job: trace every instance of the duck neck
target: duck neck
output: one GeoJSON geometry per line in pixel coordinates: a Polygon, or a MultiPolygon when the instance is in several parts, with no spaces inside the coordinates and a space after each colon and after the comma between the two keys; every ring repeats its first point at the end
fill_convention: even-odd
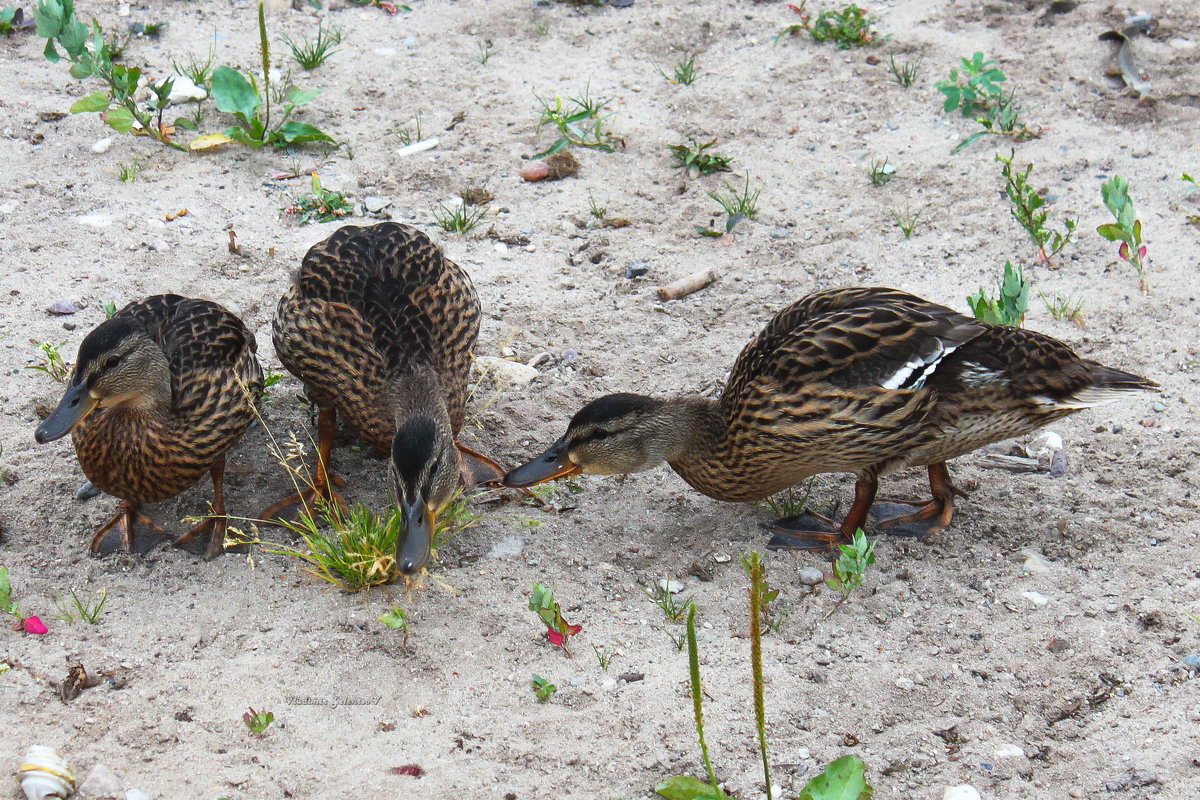
{"type": "Polygon", "coordinates": [[[717,401],[709,398],[693,396],[665,400],[654,421],[663,441],[663,460],[673,464],[690,461],[712,455],[720,445],[727,431],[728,421],[717,401]]]}

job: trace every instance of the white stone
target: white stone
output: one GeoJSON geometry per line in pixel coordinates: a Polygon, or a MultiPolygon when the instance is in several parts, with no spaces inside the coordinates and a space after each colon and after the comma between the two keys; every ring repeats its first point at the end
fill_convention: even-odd
{"type": "Polygon", "coordinates": [[[208,92],[189,78],[178,74],[173,74],[154,84],[159,87],[167,80],[173,81],[168,99],[170,104],[175,104],[203,100],[208,96],[208,92]]]}
{"type": "Polygon", "coordinates": [[[512,388],[525,386],[534,380],[539,374],[537,369],[518,362],[491,356],[478,356],[475,361],[476,368],[482,373],[490,376],[498,388],[502,391],[512,388]]]}
{"type": "Polygon", "coordinates": [[[942,800],[982,800],[980,793],[972,786],[968,784],[964,784],[958,786],[950,787],[945,790],[943,794],[942,800]]]}
{"type": "Polygon", "coordinates": [[[657,584],[660,590],[668,592],[671,594],[677,594],[683,591],[684,587],[683,583],[677,580],[665,578],[657,580],[657,584]]]}
{"type": "Polygon", "coordinates": [[[113,222],[113,218],[106,214],[96,213],[75,216],[75,221],[79,224],[91,227],[101,228],[110,226],[113,222]]]}
{"type": "Polygon", "coordinates": [[[1023,566],[1024,571],[1031,574],[1049,574],[1051,570],[1049,565],[1041,554],[1028,548],[1021,551],[1021,554],[1025,556],[1025,560],[1023,566]]]}
{"type": "Polygon", "coordinates": [[[1055,432],[1046,430],[1039,433],[1035,440],[1035,445],[1040,448],[1044,448],[1050,451],[1055,452],[1062,450],[1064,447],[1064,441],[1062,436],[1055,432]]]}
{"type": "Polygon", "coordinates": [[[377,213],[393,204],[389,199],[374,196],[368,196],[364,198],[363,204],[366,210],[371,213],[377,213]]]}
{"type": "Polygon", "coordinates": [[[824,573],[821,570],[814,567],[805,567],[800,569],[798,575],[800,583],[810,586],[814,586],[823,583],[825,579],[824,573]]]}
{"type": "Polygon", "coordinates": [[[995,758],[1000,759],[1016,757],[1025,758],[1025,752],[1020,746],[1013,744],[1002,744],[997,747],[994,754],[995,758]]]}
{"type": "Polygon", "coordinates": [[[486,557],[492,559],[519,555],[522,551],[524,545],[524,541],[520,536],[514,535],[509,535],[502,539],[494,545],[488,553],[486,557]]]}
{"type": "Polygon", "coordinates": [[[120,797],[123,791],[123,784],[120,778],[107,767],[101,764],[96,764],[88,772],[78,787],[79,794],[84,797],[89,798],[120,797]]]}
{"type": "Polygon", "coordinates": [[[1039,607],[1047,605],[1049,602],[1049,598],[1038,592],[1030,590],[1022,592],[1021,596],[1025,598],[1035,605],[1039,607]]]}
{"type": "Polygon", "coordinates": [[[150,797],[145,793],[137,789],[130,789],[125,794],[125,800],[150,800],[150,797]]]}
{"type": "Polygon", "coordinates": [[[92,153],[101,154],[106,152],[110,149],[112,142],[112,137],[105,137],[96,141],[91,147],[92,153]]]}

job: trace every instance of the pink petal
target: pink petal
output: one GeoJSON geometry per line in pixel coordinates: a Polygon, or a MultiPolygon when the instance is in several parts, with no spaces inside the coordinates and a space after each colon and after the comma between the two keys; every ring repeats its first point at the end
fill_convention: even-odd
{"type": "Polygon", "coordinates": [[[37,616],[30,616],[25,618],[25,629],[28,633],[37,634],[44,634],[48,632],[47,628],[37,616]]]}

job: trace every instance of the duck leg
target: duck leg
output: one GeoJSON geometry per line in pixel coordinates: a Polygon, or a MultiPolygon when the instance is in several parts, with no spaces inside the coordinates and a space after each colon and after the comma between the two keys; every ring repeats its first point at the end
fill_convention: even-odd
{"type": "Polygon", "coordinates": [[[346,500],[329,485],[345,486],[345,480],[331,472],[330,466],[331,454],[336,427],[336,408],[320,408],[318,415],[318,456],[311,486],[295,494],[278,501],[263,511],[259,516],[262,521],[273,522],[282,510],[293,505],[302,504],[307,514],[314,515],[317,510],[317,500],[321,499],[343,511],[347,510],[346,500]]]}
{"type": "Polygon", "coordinates": [[[461,444],[456,442],[460,458],[460,472],[463,485],[469,488],[481,485],[498,485],[505,474],[505,470],[493,459],[461,444]]]}
{"type": "Polygon", "coordinates": [[[902,535],[922,537],[939,533],[945,530],[951,522],[955,496],[966,498],[967,494],[953,485],[945,462],[939,462],[927,466],[932,499],[927,501],[914,501],[904,500],[894,501],[905,505],[916,506],[914,511],[889,517],[878,522],[875,528],[893,535],[902,535]]]}
{"type": "Polygon", "coordinates": [[[101,546],[108,533],[114,526],[118,527],[120,538],[120,547],[124,552],[131,553],[135,552],[134,533],[135,523],[140,522],[161,534],[167,533],[160,526],[138,511],[138,506],[128,501],[120,500],[117,514],[94,532],[90,546],[90,551],[94,554],[98,554],[101,546]]]}
{"type": "Polygon", "coordinates": [[[181,546],[203,534],[207,534],[204,556],[205,560],[211,560],[224,552],[224,544],[228,523],[224,501],[223,488],[223,477],[225,465],[225,457],[223,453],[210,469],[214,492],[214,497],[209,517],[186,532],[174,541],[174,546],[181,546]]]}
{"type": "Polygon", "coordinates": [[[856,481],[854,502],[840,525],[827,531],[815,530],[809,519],[822,519],[811,513],[797,517],[782,519],[766,525],[773,535],[767,546],[771,549],[826,549],[835,549],[835,544],[852,541],[856,531],[864,526],[878,487],[877,481],[873,478],[861,478],[856,481]],[[805,527],[799,527],[803,520],[805,527]]]}

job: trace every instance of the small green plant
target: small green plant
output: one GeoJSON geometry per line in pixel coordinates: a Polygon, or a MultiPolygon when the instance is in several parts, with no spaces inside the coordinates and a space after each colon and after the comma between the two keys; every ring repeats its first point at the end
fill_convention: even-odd
{"type": "Polygon", "coordinates": [[[252,734],[257,737],[262,737],[267,729],[274,722],[274,716],[272,712],[268,711],[256,711],[251,707],[242,715],[242,720],[252,734]]]}
{"type": "Polygon", "coordinates": [[[271,389],[283,378],[283,373],[274,369],[271,365],[268,365],[264,374],[264,386],[261,398],[261,404],[266,404],[272,402],[272,396],[271,389]]]}
{"type": "Polygon", "coordinates": [[[784,28],[775,38],[776,44],[783,36],[795,36],[807,30],[813,40],[819,42],[833,42],[840,49],[848,49],[869,44],[875,39],[874,25],[877,21],[876,17],[869,16],[866,9],[852,3],[838,10],[826,9],[819,12],[816,21],[811,21],[806,6],[806,0],[798,6],[790,5],[800,16],[802,22],[784,28]]]}
{"type": "Polygon", "coordinates": [[[36,345],[39,352],[35,354],[39,363],[28,365],[26,369],[43,372],[57,382],[61,383],[67,380],[71,372],[71,367],[63,359],[58,349],[66,344],[63,341],[57,345],[50,342],[39,342],[34,339],[29,339],[30,343],[36,345]]]}
{"type": "Polygon", "coordinates": [[[897,169],[895,165],[891,165],[886,157],[881,161],[873,161],[868,170],[868,176],[873,186],[878,187],[882,187],[892,180],[895,176],[897,169]]]}
{"type": "Polygon", "coordinates": [[[444,231],[448,233],[463,234],[469,232],[479,225],[489,208],[481,206],[472,206],[462,203],[452,209],[439,202],[438,207],[433,213],[435,223],[444,231]]]}
{"type": "Polygon", "coordinates": [[[391,581],[396,575],[395,552],[398,539],[403,529],[403,517],[394,506],[387,515],[375,515],[364,505],[354,505],[345,513],[336,505],[318,501],[318,511],[315,515],[303,511],[295,522],[284,522],[285,526],[303,539],[307,549],[276,548],[267,550],[299,558],[309,572],[349,593],[354,593],[391,581]]]}
{"type": "Polygon", "coordinates": [[[890,209],[895,225],[901,229],[904,234],[906,239],[912,236],[923,209],[918,209],[915,213],[911,212],[907,204],[902,215],[898,209],[890,209]]]}
{"type": "Polygon", "coordinates": [[[664,79],[673,84],[690,86],[702,75],[696,68],[697,53],[692,53],[678,60],[672,68],[672,73],[668,74],[660,65],[655,64],[655,68],[664,79]]]}
{"type": "Polygon", "coordinates": [[[1025,277],[1020,266],[1014,266],[1010,260],[1005,263],[1004,277],[998,288],[997,298],[992,299],[982,287],[977,293],[968,296],[967,301],[976,319],[1013,327],[1020,327],[1023,323],[1028,306],[1030,283],[1025,277]]]}
{"type": "Polygon", "coordinates": [[[873,789],[866,781],[866,765],[858,756],[847,755],[839,758],[833,762],[821,773],[805,784],[796,800],[870,800],[873,795],[873,789]]]}
{"type": "Polygon", "coordinates": [[[600,666],[603,671],[607,672],[610,665],[615,657],[615,653],[608,652],[600,646],[593,644],[592,647],[595,655],[600,666]]]}
{"type": "Polygon", "coordinates": [[[529,609],[538,615],[547,628],[547,637],[551,644],[567,650],[566,644],[570,637],[576,635],[582,630],[582,626],[568,623],[562,615],[561,608],[554,596],[553,588],[535,582],[533,586],[529,603],[529,609]]]}
{"type": "Polygon", "coordinates": [[[186,63],[182,61],[171,61],[173,71],[177,74],[186,77],[199,87],[206,89],[210,87],[215,56],[215,48],[211,44],[207,55],[203,61],[193,55],[189,55],[186,63]]]}
{"type": "Polygon", "coordinates": [[[470,501],[461,488],[457,488],[451,499],[437,516],[437,524],[431,545],[431,556],[436,559],[439,548],[443,547],[463,531],[473,526],[481,519],[481,515],[474,512],[470,505],[470,501]]]}
{"type": "Polygon", "coordinates": [[[550,21],[545,17],[539,14],[535,14],[531,20],[531,27],[534,34],[540,37],[548,34],[550,30],[550,21]]]}
{"type": "Polygon", "coordinates": [[[717,192],[709,192],[708,196],[718,203],[729,218],[737,216],[753,220],[757,218],[758,209],[757,202],[761,192],[761,188],[751,191],[749,174],[747,174],[744,186],[740,191],[725,180],[725,186],[730,195],[722,195],[717,192]]]}
{"type": "Polygon", "coordinates": [[[478,43],[478,54],[475,60],[482,65],[487,65],[490,59],[495,52],[492,39],[486,37],[483,41],[478,43]]]}
{"type": "Polygon", "coordinates": [[[1185,197],[1191,197],[1200,191],[1200,185],[1198,185],[1196,179],[1186,173],[1182,173],[1180,178],[1188,184],[1185,190],[1185,197]]]}
{"type": "Polygon", "coordinates": [[[1141,221],[1137,216],[1132,200],[1129,196],[1129,182],[1121,176],[1114,176],[1103,184],[1101,188],[1104,204],[1114,216],[1116,223],[1108,223],[1098,226],[1097,232],[1107,240],[1121,242],[1118,252],[1119,257],[1134,266],[1137,271],[1141,290],[1144,295],[1148,290],[1145,269],[1147,249],[1143,243],[1141,231],[1141,221]]]}
{"type": "Polygon", "coordinates": [[[685,617],[691,599],[685,598],[678,600],[670,590],[671,580],[665,577],[661,582],[657,582],[648,588],[643,587],[643,591],[663,612],[668,621],[677,622],[685,617]]]}
{"type": "Polygon", "coordinates": [[[143,74],[142,69],[113,63],[123,45],[107,40],[99,23],[93,17],[91,30],[80,21],[74,9],[74,0],[40,0],[35,13],[38,34],[47,40],[43,55],[54,64],[64,56],[71,62],[70,74],[77,79],[95,77],[108,86],[75,102],[70,109],[71,113],[99,112],[106,124],[121,133],[142,132],[178,150],[187,150],[185,146],[170,138],[170,127],[163,119],[173,82],[169,79],[147,85],[152,95],[147,105],[136,99],[143,74]]]}
{"type": "Polygon", "coordinates": [[[421,112],[417,112],[410,126],[410,125],[395,126],[390,132],[397,136],[402,145],[406,146],[423,140],[423,118],[421,112]]]}
{"type": "MultiPolygon", "coordinates": [[[[752,610],[757,609],[760,623],[777,632],[781,626],[783,617],[787,614],[773,605],[781,591],[770,586],[761,556],[756,550],[742,556],[742,566],[750,580],[751,606],[752,610]]],[[[753,643],[754,635],[752,620],[751,638],[753,643]]]]}
{"type": "Polygon", "coordinates": [[[379,617],[379,621],[386,626],[394,630],[399,630],[403,636],[401,647],[406,650],[408,643],[410,628],[407,618],[407,611],[399,606],[393,605],[390,610],[379,617]]]}
{"type": "Polygon", "coordinates": [[[1072,298],[1055,295],[1053,300],[1039,290],[1041,298],[1048,311],[1056,320],[1072,322],[1081,328],[1084,327],[1082,308],[1084,304],[1083,298],[1077,301],[1072,298]]]}
{"type": "Polygon", "coordinates": [[[305,70],[312,70],[318,67],[340,49],[336,46],[342,43],[343,33],[339,27],[326,27],[323,23],[319,23],[315,38],[297,43],[286,35],[281,38],[291,51],[292,59],[305,70]]]}
{"type": "Polygon", "coordinates": [[[19,602],[12,599],[12,589],[9,574],[5,566],[0,565],[0,612],[8,614],[14,617],[19,621],[23,621],[24,617],[20,612],[19,607],[19,602]]]}
{"type": "Polygon", "coordinates": [[[795,487],[790,487],[784,491],[762,501],[778,519],[784,519],[797,517],[803,514],[808,504],[815,481],[815,475],[806,480],[802,494],[798,492],[795,487]]]}
{"type": "Polygon", "coordinates": [[[543,127],[552,126],[558,133],[558,137],[551,146],[533,157],[540,158],[553,154],[570,145],[596,149],[606,152],[613,152],[625,143],[612,132],[610,122],[615,113],[604,114],[605,107],[612,99],[597,100],[591,97],[589,85],[580,95],[564,99],[556,94],[553,102],[534,96],[541,105],[537,130],[539,136],[543,127]]]}
{"type": "MultiPolygon", "coordinates": [[[[289,84],[273,90],[270,77],[270,54],[263,3],[259,2],[258,16],[259,36],[263,86],[260,92],[257,78],[252,74],[248,78],[240,72],[229,67],[222,66],[213,71],[211,91],[219,111],[232,114],[241,123],[230,127],[221,134],[210,134],[204,137],[203,148],[224,140],[237,142],[256,149],[269,145],[280,148],[298,144],[318,142],[336,144],[334,139],[310,123],[289,119],[297,108],[310,102],[320,94],[320,89],[301,90],[289,84]],[[284,106],[282,114],[272,127],[271,112],[272,97],[284,106]]],[[[194,140],[192,148],[199,147],[194,140]]]]}
{"type": "Polygon", "coordinates": [[[532,676],[531,685],[536,695],[538,703],[545,703],[549,701],[557,690],[556,685],[538,675],[534,674],[532,676]]]}
{"type": "Polygon", "coordinates": [[[296,215],[300,224],[312,222],[322,223],[337,220],[353,212],[353,205],[347,201],[344,193],[323,187],[318,174],[314,171],[311,178],[312,192],[300,196],[290,205],[284,208],[285,213],[296,215]]]}
{"type": "Polygon", "coordinates": [[[131,183],[135,182],[141,170],[139,158],[135,155],[131,161],[118,163],[117,176],[121,182],[127,183],[131,183]]]}
{"type": "Polygon", "coordinates": [[[1010,213],[1027,232],[1038,249],[1037,256],[1039,261],[1052,266],[1051,258],[1058,254],[1070,241],[1077,222],[1069,218],[1064,219],[1065,232],[1048,230],[1045,226],[1048,214],[1043,208],[1045,199],[1042,194],[1029,185],[1028,180],[1033,168],[1032,162],[1023,172],[1013,169],[1012,162],[1016,151],[1011,151],[1007,158],[997,152],[994,159],[1002,165],[1002,173],[1006,183],[1005,192],[1011,203],[1010,213]]]}
{"type": "Polygon", "coordinates": [[[730,171],[731,158],[707,151],[717,143],[715,138],[707,142],[701,143],[689,134],[687,143],[683,144],[669,145],[668,148],[676,159],[675,167],[684,168],[690,177],[695,178],[702,174],[708,174],[730,171]]]}
{"type": "Polygon", "coordinates": [[[589,198],[589,210],[591,215],[595,218],[601,220],[604,218],[607,212],[607,208],[600,205],[589,190],[588,200],[589,198]]]}
{"type": "Polygon", "coordinates": [[[899,85],[904,88],[908,88],[912,86],[918,75],[924,59],[924,52],[919,53],[915,59],[906,61],[902,64],[897,64],[894,52],[889,55],[889,64],[891,72],[899,85]]]}
{"type": "Polygon", "coordinates": [[[861,529],[857,529],[851,544],[838,545],[839,555],[833,566],[833,575],[826,578],[826,584],[835,591],[841,592],[842,596],[831,610],[828,616],[838,609],[849,597],[853,591],[862,585],[866,568],[875,563],[874,542],[869,541],[861,529]]]}
{"type": "Polygon", "coordinates": [[[102,310],[105,316],[105,319],[111,319],[118,311],[115,301],[109,300],[102,303],[102,310]]]}
{"type": "Polygon", "coordinates": [[[1003,135],[1021,141],[1038,137],[1038,133],[1029,128],[1023,119],[1023,108],[1015,103],[1015,88],[1006,96],[1000,84],[1008,80],[1006,74],[982,53],[977,51],[969,58],[961,58],[961,68],[952,68],[947,79],[936,83],[936,88],[945,95],[944,112],[951,113],[958,109],[964,117],[974,118],[984,129],[973,133],[953,148],[951,152],[956,153],[985,135],[1003,135]]]}
{"type": "Polygon", "coordinates": [[[73,587],[70,591],[71,606],[68,606],[66,599],[60,596],[54,600],[59,610],[59,618],[68,623],[72,623],[77,615],[80,620],[92,625],[97,624],[103,612],[107,599],[107,588],[102,588],[98,594],[90,591],[85,600],[79,596],[73,587]]]}
{"type": "Polygon", "coordinates": [[[659,626],[659,628],[668,638],[675,647],[677,651],[682,651],[686,645],[687,640],[686,636],[686,632],[678,632],[664,626],[659,626]]]}

